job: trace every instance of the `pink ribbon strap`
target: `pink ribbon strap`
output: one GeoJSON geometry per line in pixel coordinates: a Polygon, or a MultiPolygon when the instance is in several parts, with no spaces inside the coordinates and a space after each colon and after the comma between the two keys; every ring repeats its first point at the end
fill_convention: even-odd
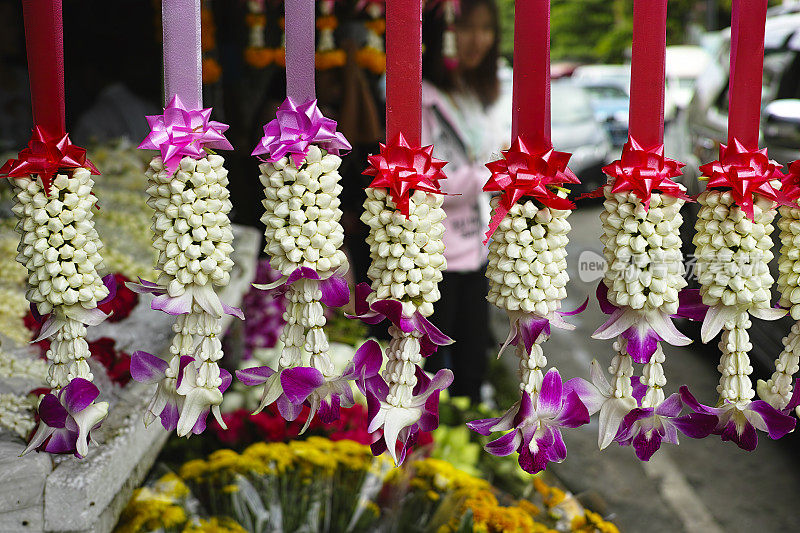
{"type": "Polygon", "coordinates": [[[287,22],[285,26],[286,48],[285,56],[287,85],[287,97],[295,102],[304,102],[315,99],[315,5],[314,0],[285,0],[285,18],[287,22]]]}
{"type": "Polygon", "coordinates": [[[202,70],[201,31],[201,0],[162,0],[162,8],[165,104],[169,102],[174,96],[178,96],[188,110],[198,110],[202,108],[202,70]]]}

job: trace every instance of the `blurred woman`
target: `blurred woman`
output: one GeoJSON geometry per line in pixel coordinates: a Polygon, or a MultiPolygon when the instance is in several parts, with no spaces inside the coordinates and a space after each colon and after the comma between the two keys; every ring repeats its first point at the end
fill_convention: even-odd
{"type": "Polygon", "coordinates": [[[499,38],[497,9],[494,0],[461,0],[455,27],[455,58],[444,56],[445,21],[436,12],[426,15],[424,24],[422,146],[433,144],[435,157],[448,161],[445,171],[448,178],[440,183],[445,194],[443,207],[446,213],[444,240],[447,269],[439,286],[441,298],[435,307],[433,322],[445,333],[455,339],[455,344],[442,348],[426,361],[426,370],[435,371],[443,367],[450,367],[456,376],[449,393],[455,396],[468,396],[474,401],[480,400],[480,388],[486,372],[490,336],[485,271],[486,250],[482,243],[488,220],[488,201],[481,189],[491,173],[483,164],[497,158],[499,150],[508,143],[509,132],[502,117],[510,117],[510,110],[499,110],[500,83],[498,76],[498,58],[499,38]]]}

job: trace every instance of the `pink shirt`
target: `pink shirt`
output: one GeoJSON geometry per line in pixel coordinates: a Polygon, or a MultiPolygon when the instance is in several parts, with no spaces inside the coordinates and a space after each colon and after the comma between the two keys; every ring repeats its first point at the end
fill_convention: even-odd
{"type": "Polygon", "coordinates": [[[443,237],[448,271],[465,272],[478,270],[486,261],[486,247],[482,244],[488,224],[488,195],[481,190],[490,175],[485,163],[498,158],[500,148],[508,142],[506,138],[509,134],[502,121],[496,119],[495,109],[485,110],[475,95],[466,94],[450,95],[442,92],[429,83],[423,81],[422,116],[422,146],[434,145],[433,156],[448,161],[444,169],[447,176],[440,184],[445,193],[443,207],[447,215],[444,221],[445,232],[443,237]]]}

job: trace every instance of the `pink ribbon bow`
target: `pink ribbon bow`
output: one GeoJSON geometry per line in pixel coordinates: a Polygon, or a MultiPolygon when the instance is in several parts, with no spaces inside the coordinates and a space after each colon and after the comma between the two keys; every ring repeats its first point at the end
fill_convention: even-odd
{"type": "Polygon", "coordinates": [[[217,149],[232,150],[233,148],[223,134],[230,127],[226,124],[209,120],[212,109],[188,110],[176,94],[164,110],[164,115],[146,116],[151,131],[137,148],[160,150],[165,168],[171,173],[177,169],[183,156],[188,156],[196,159],[206,156],[205,147],[217,149]]]}

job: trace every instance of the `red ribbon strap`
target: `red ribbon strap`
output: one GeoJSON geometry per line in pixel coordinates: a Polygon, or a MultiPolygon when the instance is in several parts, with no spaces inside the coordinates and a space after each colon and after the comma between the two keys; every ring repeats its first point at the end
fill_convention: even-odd
{"type": "Polygon", "coordinates": [[[23,11],[32,105],[34,124],[42,127],[56,137],[65,135],[65,115],[63,41],[62,0],[23,0],[23,11]]]}

